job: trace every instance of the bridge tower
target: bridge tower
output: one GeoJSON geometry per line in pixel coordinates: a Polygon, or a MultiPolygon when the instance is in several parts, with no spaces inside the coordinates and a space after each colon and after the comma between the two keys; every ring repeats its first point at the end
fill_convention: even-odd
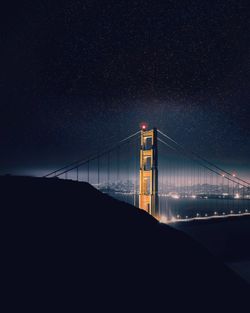
{"type": "Polygon", "coordinates": [[[158,160],[157,137],[157,129],[155,128],[147,131],[145,126],[142,126],[141,135],[140,163],[140,177],[139,200],[139,207],[155,217],[158,218],[158,160]]]}

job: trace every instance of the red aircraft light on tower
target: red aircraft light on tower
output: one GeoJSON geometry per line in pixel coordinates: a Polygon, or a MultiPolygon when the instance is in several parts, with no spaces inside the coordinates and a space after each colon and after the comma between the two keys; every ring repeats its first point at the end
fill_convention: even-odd
{"type": "Polygon", "coordinates": [[[141,123],[140,126],[140,127],[144,132],[147,128],[147,124],[145,123],[141,123]]]}

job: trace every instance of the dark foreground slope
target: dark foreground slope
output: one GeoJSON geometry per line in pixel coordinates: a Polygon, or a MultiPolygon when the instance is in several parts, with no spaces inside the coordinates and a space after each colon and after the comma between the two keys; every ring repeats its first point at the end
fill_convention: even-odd
{"type": "Polygon", "coordinates": [[[4,281],[4,288],[8,298],[9,309],[14,305],[25,311],[62,311],[74,312],[76,306],[84,312],[122,312],[142,312],[149,309],[153,312],[167,312],[171,307],[178,311],[192,309],[196,312],[203,312],[207,309],[211,312],[219,312],[229,309],[234,309],[238,312],[249,312],[247,297],[249,293],[248,285],[230,270],[225,267],[197,243],[182,233],[158,222],[146,213],[131,206],[103,195],[88,184],[52,179],[0,177],[1,203],[1,218],[4,228],[3,240],[5,244],[2,254],[5,264],[1,267],[8,279],[4,281]]]}

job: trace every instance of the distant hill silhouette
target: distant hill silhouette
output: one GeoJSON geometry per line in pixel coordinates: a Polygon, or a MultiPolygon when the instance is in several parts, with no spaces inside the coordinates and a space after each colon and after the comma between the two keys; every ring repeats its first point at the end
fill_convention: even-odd
{"type": "Polygon", "coordinates": [[[82,312],[142,312],[147,311],[156,312],[192,310],[194,312],[223,312],[230,309],[239,312],[249,312],[249,286],[233,272],[227,268],[198,243],[181,232],[159,223],[145,212],[101,193],[88,184],[56,179],[17,177],[0,177],[1,209],[3,228],[3,245],[2,256],[4,263],[3,268],[6,279],[4,285],[9,311],[16,305],[20,311],[58,311],[76,312],[76,307],[82,312]]]}

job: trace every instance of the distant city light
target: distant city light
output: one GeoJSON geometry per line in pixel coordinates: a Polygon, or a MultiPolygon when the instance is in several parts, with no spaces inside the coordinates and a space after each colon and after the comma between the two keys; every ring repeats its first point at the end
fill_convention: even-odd
{"type": "Polygon", "coordinates": [[[240,197],[239,193],[236,193],[234,197],[235,199],[239,199],[240,197]]]}
{"type": "Polygon", "coordinates": [[[180,197],[180,195],[178,194],[171,194],[171,197],[174,199],[179,199],[180,197]]]}

